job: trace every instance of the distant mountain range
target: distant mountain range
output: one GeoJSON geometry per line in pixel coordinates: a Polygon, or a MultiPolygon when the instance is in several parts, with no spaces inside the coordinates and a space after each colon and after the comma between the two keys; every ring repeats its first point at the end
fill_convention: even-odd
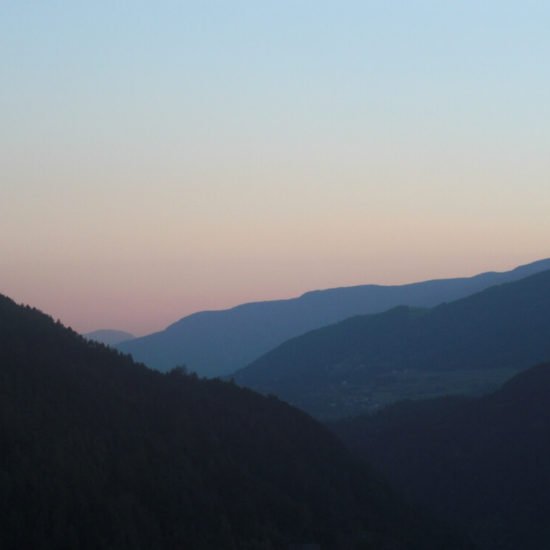
{"type": "Polygon", "coordinates": [[[186,364],[188,368],[204,376],[220,376],[228,374],[246,365],[287,340],[304,333],[357,315],[382,312],[399,305],[406,305],[414,307],[429,307],[464,297],[494,285],[519,279],[550,268],[550,259],[535,262],[504,273],[485,273],[473,277],[435,280],[396,286],[365,285],[309,292],[298,298],[244,304],[228,310],[199,312],[183,318],[163,331],[118,344],[117,348],[151,367],[164,371],[177,365],[186,364]]]}
{"type": "Polygon", "coordinates": [[[149,370],[101,344],[88,341],[38,311],[0,296],[0,547],[4,550],[63,548],[90,550],[98,548],[142,549],[244,550],[310,548],[409,550],[467,549],[472,545],[401,503],[369,468],[357,461],[333,434],[305,414],[284,403],[219,380],[206,381],[177,370],[164,374],[149,370]]]}
{"type": "Polygon", "coordinates": [[[286,342],[233,375],[236,382],[266,393],[272,393],[318,416],[340,416],[357,413],[405,397],[421,397],[450,393],[479,393],[495,387],[519,370],[550,358],[550,270],[514,282],[497,285],[463,299],[437,306],[431,309],[420,309],[402,306],[380,314],[354,317],[334,325],[313,331],[286,342]]]}
{"type": "Polygon", "coordinates": [[[368,459],[393,482],[395,488],[414,502],[467,531],[480,548],[487,550],[515,550],[520,548],[539,550],[550,548],[550,407],[550,363],[526,370],[513,378],[494,394],[477,399],[449,398],[399,403],[373,416],[364,416],[335,423],[333,428],[355,452],[368,459]]]}
{"type": "Polygon", "coordinates": [[[111,346],[115,346],[120,343],[134,339],[135,337],[134,335],[124,331],[108,329],[104,329],[102,330],[98,330],[84,334],[83,335],[85,338],[111,346]]]}

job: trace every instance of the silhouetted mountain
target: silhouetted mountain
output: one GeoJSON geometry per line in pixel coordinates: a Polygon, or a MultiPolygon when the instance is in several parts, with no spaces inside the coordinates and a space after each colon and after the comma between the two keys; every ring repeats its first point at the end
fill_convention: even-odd
{"type": "Polygon", "coordinates": [[[449,393],[478,393],[498,385],[518,371],[550,357],[550,270],[514,282],[495,286],[469,297],[428,310],[399,307],[382,314],[355,317],[332,326],[313,331],[285,343],[235,374],[235,382],[267,393],[272,393],[319,416],[341,416],[349,412],[354,413],[405,397],[418,397],[449,393]]]}
{"type": "Polygon", "coordinates": [[[132,334],[127,332],[117,330],[107,329],[98,330],[82,335],[87,339],[102,343],[109,346],[115,346],[120,343],[134,339],[136,337],[132,334]]]}
{"type": "Polygon", "coordinates": [[[518,549],[541,550],[550,548],[550,379],[550,363],[523,371],[492,395],[474,399],[458,398],[444,398],[427,401],[403,402],[390,407],[371,417],[364,416],[335,423],[332,427],[355,451],[369,458],[393,483],[404,495],[441,517],[451,520],[467,530],[483,550],[514,550],[518,549]]]}
{"type": "Polygon", "coordinates": [[[246,365],[283,342],[308,331],[334,323],[355,315],[382,312],[398,305],[408,305],[414,307],[430,307],[467,296],[496,284],[520,279],[534,273],[550,268],[550,259],[543,260],[502,273],[486,273],[468,278],[438,280],[395,286],[366,285],[309,292],[298,298],[292,299],[244,304],[228,310],[199,312],[184,318],[160,332],[126,342],[117,347],[124,352],[131,353],[134,358],[160,370],[167,370],[177,365],[185,364],[203,376],[219,376],[230,373],[246,365]]]}
{"type": "Polygon", "coordinates": [[[289,543],[317,543],[323,548],[363,548],[390,549],[467,547],[399,504],[378,479],[356,461],[334,435],[305,414],[273,398],[267,398],[225,382],[201,380],[178,369],[162,375],[100,344],[89,342],[34,309],[21,307],[0,295],[0,547],[4,549],[175,549],[265,549],[288,548],[289,543]]]}

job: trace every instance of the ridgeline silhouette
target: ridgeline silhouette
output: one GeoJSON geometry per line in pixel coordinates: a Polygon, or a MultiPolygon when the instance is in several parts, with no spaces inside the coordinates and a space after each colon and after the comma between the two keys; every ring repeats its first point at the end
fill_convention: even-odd
{"type": "Polygon", "coordinates": [[[178,369],[161,375],[102,345],[88,341],[33,308],[19,306],[0,295],[0,547],[5,550],[26,548],[87,549],[259,549],[288,548],[291,543],[317,543],[322,548],[426,549],[470,547],[441,528],[401,505],[371,471],[356,461],[332,433],[305,414],[273,398],[267,398],[225,382],[201,380],[178,369]]]}

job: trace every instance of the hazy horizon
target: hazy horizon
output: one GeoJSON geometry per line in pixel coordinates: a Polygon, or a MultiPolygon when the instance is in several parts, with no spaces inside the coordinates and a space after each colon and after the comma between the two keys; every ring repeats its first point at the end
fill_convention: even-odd
{"type": "MultiPolygon", "coordinates": [[[[211,306],[207,300],[204,306],[193,309],[185,309],[186,304],[173,304],[168,314],[164,311],[165,315],[173,315],[165,320],[161,320],[159,325],[152,324],[155,316],[147,317],[147,306],[145,305],[142,312],[143,316],[131,325],[139,328],[135,331],[125,327],[106,325],[99,326],[91,325],[89,321],[79,324],[72,324],[68,320],[54,314],[50,309],[44,308],[44,312],[60,320],[66,325],[83,334],[106,330],[129,332],[134,336],[139,337],[163,330],[171,324],[186,316],[200,311],[229,309],[244,303],[259,302],[274,300],[281,300],[297,298],[307,292],[311,291],[354,286],[366,284],[381,285],[397,285],[413,283],[437,279],[468,277],[492,271],[498,272],[511,270],[519,266],[545,259],[541,257],[533,260],[511,265],[498,269],[489,267],[472,272],[436,275],[429,275],[412,279],[401,279],[378,281],[367,281],[348,284],[319,287],[308,287],[294,294],[266,296],[245,296],[241,299],[234,302],[214,302],[211,306]],[[180,305],[181,309],[177,310],[180,305]]],[[[9,295],[7,296],[19,302],[41,308],[36,302],[31,302],[20,300],[15,296],[9,295]]],[[[94,310],[101,317],[105,312],[94,310]]],[[[87,310],[79,313],[89,314],[87,310]]],[[[148,297],[143,297],[145,304],[148,297]]]]}
{"type": "Polygon", "coordinates": [[[101,1],[92,3],[34,2],[4,4],[0,9],[2,100],[0,214],[0,293],[40,308],[81,333],[110,327],[140,335],[153,332],[194,311],[225,308],[251,301],[294,297],[309,290],[371,283],[394,284],[507,270],[548,256],[550,136],[549,6],[539,2],[462,2],[456,5],[431,1],[380,2],[172,2],[117,4],[101,1]]]}

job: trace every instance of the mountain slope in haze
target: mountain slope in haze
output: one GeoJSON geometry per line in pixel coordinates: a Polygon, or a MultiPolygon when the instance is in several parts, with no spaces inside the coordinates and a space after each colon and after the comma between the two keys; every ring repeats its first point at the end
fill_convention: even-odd
{"type": "Polygon", "coordinates": [[[83,336],[89,340],[92,340],[110,346],[115,346],[124,342],[134,339],[136,337],[132,334],[124,331],[109,329],[103,329],[83,334],[83,336]]]}
{"type": "Polygon", "coordinates": [[[397,286],[366,285],[310,292],[294,299],[243,304],[229,310],[200,312],[186,317],[173,324],[163,331],[120,344],[118,348],[151,367],[166,370],[182,364],[204,376],[222,376],[241,368],[288,339],[314,329],[334,323],[355,315],[381,312],[399,305],[407,305],[415,307],[431,307],[443,302],[458,299],[500,283],[517,280],[534,273],[550,268],[550,258],[529,264],[504,273],[485,273],[474,277],[428,281],[397,286]]]}
{"type": "Polygon", "coordinates": [[[305,414],[281,402],[221,381],[204,381],[177,370],[161,375],[102,345],[89,342],[44,315],[0,296],[0,531],[0,547],[5,550],[25,548],[115,549],[286,549],[290,543],[317,543],[322,548],[370,548],[384,549],[463,548],[465,544],[399,504],[380,481],[354,459],[333,434],[305,414]]]}
{"type": "Polygon", "coordinates": [[[322,407],[339,395],[344,404],[351,407],[355,403],[357,407],[349,411],[336,407],[334,416],[358,412],[363,408],[372,408],[369,398],[394,393],[390,400],[404,398],[408,386],[419,385],[419,397],[436,381],[434,394],[461,393],[461,377],[473,372],[474,378],[494,376],[497,382],[503,373],[508,377],[521,369],[550,358],[550,271],[545,271],[518,281],[495,286],[463,299],[426,310],[399,307],[381,314],[355,317],[292,339],[236,373],[234,377],[238,383],[266,393],[272,393],[319,416],[322,407]],[[353,402],[359,391],[364,401],[353,402]]]}
{"type": "Polygon", "coordinates": [[[495,394],[478,398],[443,398],[429,401],[403,402],[390,407],[373,416],[364,416],[335,423],[332,428],[358,453],[369,458],[393,483],[395,488],[441,517],[454,521],[467,530],[481,548],[489,550],[514,550],[520,548],[539,550],[550,548],[550,418],[550,363],[526,370],[509,381],[495,394]]]}

